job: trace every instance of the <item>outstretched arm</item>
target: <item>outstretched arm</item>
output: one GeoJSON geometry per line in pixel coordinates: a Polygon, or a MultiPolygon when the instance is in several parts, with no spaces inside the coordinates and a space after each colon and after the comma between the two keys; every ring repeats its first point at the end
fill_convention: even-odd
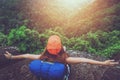
{"type": "Polygon", "coordinates": [[[114,60],[109,60],[103,61],[99,61],[86,58],[73,57],[69,57],[65,60],[70,64],[82,63],[86,63],[100,65],[111,65],[112,66],[116,64],[119,64],[119,62],[114,62],[114,60]]]}
{"type": "Polygon", "coordinates": [[[39,59],[41,55],[28,54],[15,55],[13,55],[7,51],[6,50],[6,54],[4,54],[7,59],[29,59],[34,60],[35,59],[39,59]]]}

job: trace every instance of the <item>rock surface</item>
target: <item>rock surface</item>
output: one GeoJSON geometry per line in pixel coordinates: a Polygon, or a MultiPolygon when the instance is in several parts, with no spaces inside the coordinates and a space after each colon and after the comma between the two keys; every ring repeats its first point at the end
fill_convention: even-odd
{"type": "MultiPolygon", "coordinates": [[[[14,60],[8,60],[4,57],[3,52],[4,54],[6,49],[1,48],[0,49],[0,80],[37,80],[35,76],[30,72],[28,66],[30,62],[30,60],[16,60],[18,61],[14,60]]],[[[105,66],[94,65],[86,64],[81,64],[83,63],[79,64],[71,65],[71,72],[69,80],[100,80],[104,77],[102,77],[104,72],[106,72],[109,67],[105,66]]],[[[83,57],[84,57],[97,60],[104,60],[106,59],[95,55],[89,54],[85,52],[75,51],[69,50],[71,51],[66,51],[68,52],[70,56],[83,57]]],[[[10,48],[9,50],[7,47],[7,50],[11,52],[16,55],[16,53],[20,53],[16,51],[18,50],[12,48],[12,49],[10,48]]],[[[119,78],[118,80],[120,80],[119,78]]]]}
{"type": "MultiPolygon", "coordinates": [[[[116,65],[118,66],[111,67],[107,69],[103,75],[101,80],[112,80],[110,79],[115,80],[120,80],[120,64],[116,65]]],[[[120,53],[119,53],[112,55],[111,59],[113,59],[120,62],[120,53]]]]}
{"type": "Polygon", "coordinates": [[[10,52],[14,55],[16,55],[20,54],[17,48],[15,47],[8,47],[6,48],[0,48],[0,80],[37,80],[35,76],[33,75],[32,74],[29,70],[28,65],[30,62],[30,60],[24,60],[26,59],[18,60],[10,60],[6,59],[4,55],[2,55],[6,52],[4,51],[9,51],[10,52]]]}
{"type": "MultiPolygon", "coordinates": [[[[71,73],[70,80],[101,80],[102,77],[104,72],[105,72],[108,67],[106,66],[95,65],[87,64],[83,63],[85,64],[82,63],[80,64],[71,65],[71,73]]],[[[87,52],[73,51],[68,51],[69,54],[70,52],[70,56],[83,57],[91,59],[98,60],[102,61],[106,59],[99,56],[94,55],[86,53],[87,52]]]]}

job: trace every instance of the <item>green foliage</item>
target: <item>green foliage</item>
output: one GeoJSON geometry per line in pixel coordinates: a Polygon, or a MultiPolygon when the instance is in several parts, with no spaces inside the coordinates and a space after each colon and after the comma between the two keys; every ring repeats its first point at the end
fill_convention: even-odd
{"type": "Polygon", "coordinates": [[[58,32],[57,33],[57,28],[55,29],[51,29],[47,30],[41,34],[40,35],[37,31],[28,29],[26,26],[21,26],[21,27],[13,29],[12,29],[8,35],[7,40],[7,45],[10,46],[17,46],[21,52],[27,52],[34,53],[38,53],[43,51],[45,47],[49,36],[54,35],[58,35],[60,36],[63,41],[64,39],[65,41],[66,37],[58,32]]]}
{"type": "Polygon", "coordinates": [[[109,57],[113,54],[114,54],[120,50],[120,45],[119,47],[120,43],[119,40],[120,42],[120,31],[115,30],[111,32],[108,32],[98,31],[94,33],[89,32],[87,35],[87,37],[83,36],[85,37],[85,41],[86,39],[89,43],[89,46],[87,50],[88,50],[88,52],[94,53],[104,56],[109,57]]]}
{"type": "Polygon", "coordinates": [[[7,38],[8,37],[4,34],[0,32],[0,46],[4,47],[5,45],[6,47],[7,38]]]}
{"type": "Polygon", "coordinates": [[[80,37],[73,37],[69,39],[67,37],[65,42],[66,42],[65,46],[66,44],[67,48],[74,50],[87,51],[87,52],[103,56],[108,57],[113,56],[111,55],[118,53],[116,52],[120,52],[120,31],[115,30],[111,32],[110,32],[99,31],[101,30],[94,32],[88,32],[88,33],[83,35],[80,37]]]}
{"type": "Polygon", "coordinates": [[[46,46],[47,41],[50,35],[56,35],[60,36],[61,39],[63,43],[63,46],[66,46],[68,50],[69,49],[74,50],[85,51],[91,53],[97,54],[103,56],[109,57],[114,54],[118,53],[120,50],[120,31],[115,30],[111,32],[107,32],[101,31],[100,30],[95,32],[89,32],[86,34],[84,34],[79,37],[73,37],[69,38],[64,35],[64,34],[57,31],[58,28],[54,29],[49,29],[44,32],[40,34],[37,31],[28,29],[26,26],[21,26],[21,27],[13,29],[11,31],[7,36],[2,33],[0,33],[0,40],[1,46],[7,45],[8,46],[17,46],[20,50],[21,52],[38,53],[42,51],[43,51],[46,46]]]}
{"type": "Polygon", "coordinates": [[[91,32],[87,33],[87,38],[86,39],[88,40],[90,45],[92,46],[90,47],[97,48],[99,47],[102,46],[101,42],[99,41],[100,37],[99,39],[99,35],[96,31],[96,33],[92,33],[91,32]]]}
{"type": "Polygon", "coordinates": [[[89,45],[88,41],[82,40],[81,38],[77,38],[73,37],[73,38],[68,39],[66,43],[67,43],[66,46],[67,48],[75,50],[86,51],[88,46],[89,46],[89,45]]]}
{"type": "Polygon", "coordinates": [[[39,33],[37,31],[28,29],[27,30],[26,26],[21,26],[20,28],[12,29],[10,33],[8,35],[8,39],[7,37],[8,41],[8,45],[11,46],[17,46],[20,50],[20,51],[24,52],[28,52],[32,53],[35,52],[33,53],[41,52],[39,51],[43,48],[40,46],[41,44],[39,36],[39,33]]]}
{"type": "MultiPolygon", "coordinates": [[[[47,30],[42,34],[40,34],[41,38],[39,39],[44,39],[40,41],[42,41],[42,44],[46,44],[46,42],[49,36],[55,34],[59,35],[61,38],[64,46],[66,46],[68,50],[69,49],[76,50],[85,51],[96,54],[103,56],[110,57],[111,55],[116,53],[119,52],[120,48],[119,43],[120,45],[120,31],[115,30],[111,32],[98,31],[93,33],[94,32],[88,32],[88,33],[81,36],[82,37],[77,37],[67,38],[64,34],[60,34],[60,33],[55,31],[51,29],[48,30],[47,30]]],[[[45,48],[45,45],[44,46],[45,48]]]]}
{"type": "MultiPolygon", "coordinates": [[[[120,31],[118,31],[114,30],[114,31],[107,33],[105,37],[106,37],[106,41],[104,43],[105,47],[101,50],[100,50],[96,53],[103,55],[107,57],[110,57],[111,55],[116,53],[120,51],[120,31]]],[[[104,37],[103,38],[104,40],[104,37]]]]}
{"type": "Polygon", "coordinates": [[[112,55],[120,52],[120,41],[119,41],[114,44],[110,46],[109,46],[103,50],[98,52],[97,53],[103,56],[109,57],[112,56],[112,55]]]}

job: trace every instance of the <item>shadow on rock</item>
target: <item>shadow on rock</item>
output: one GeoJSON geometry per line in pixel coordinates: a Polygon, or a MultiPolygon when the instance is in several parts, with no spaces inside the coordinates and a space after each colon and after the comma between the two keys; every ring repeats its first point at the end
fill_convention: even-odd
{"type": "Polygon", "coordinates": [[[14,55],[16,55],[20,54],[17,48],[15,47],[8,47],[2,48],[1,46],[0,51],[0,69],[12,64],[16,62],[17,62],[22,60],[10,60],[6,59],[6,57],[4,55],[6,51],[8,51],[14,55]]]}
{"type": "Polygon", "coordinates": [[[10,52],[14,55],[18,55],[19,54],[19,50],[18,52],[17,48],[13,47],[8,47],[4,48],[0,48],[0,80],[38,80],[36,78],[29,70],[28,64],[32,61],[23,59],[19,60],[10,60],[6,59],[4,55],[5,51],[9,51],[10,52]]]}
{"type": "MultiPolygon", "coordinates": [[[[102,80],[112,80],[110,79],[115,80],[120,80],[120,63],[119,65],[112,67],[108,68],[103,75],[102,80]]],[[[118,61],[120,62],[120,53],[112,55],[111,59],[115,59],[113,60],[118,61]]]]}

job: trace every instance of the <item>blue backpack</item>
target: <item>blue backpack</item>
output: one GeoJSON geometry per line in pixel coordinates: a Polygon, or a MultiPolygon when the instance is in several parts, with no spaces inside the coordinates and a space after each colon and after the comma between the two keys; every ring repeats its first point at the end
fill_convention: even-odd
{"type": "Polygon", "coordinates": [[[70,72],[70,67],[67,65],[57,62],[50,62],[39,60],[34,60],[29,64],[29,68],[32,73],[38,77],[43,80],[68,80],[68,79],[70,72]]]}

